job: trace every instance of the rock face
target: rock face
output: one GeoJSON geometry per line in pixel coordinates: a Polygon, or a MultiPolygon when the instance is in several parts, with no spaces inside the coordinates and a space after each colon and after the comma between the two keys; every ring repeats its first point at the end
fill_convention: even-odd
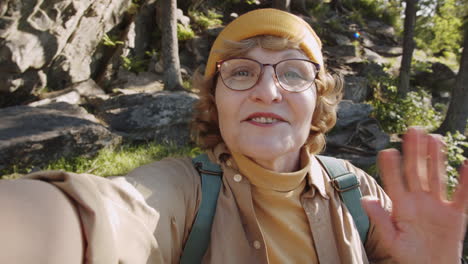
{"type": "Polygon", "coordinates": [[[64,102],[70,104],[84,104],[87,97],[102,96],[106,96],[104,92],[92,79],[88,80],[80,83],[75,84],[68,88],[60,91],[48,93],[43,99],[29,104],[29,106],[37,106],[51,104],[49,103],[64,102]]]}
{"type": "Polygon", "coordinates": [[[155,93],[146,93],[123,95],[117,96],[105,101],[96,101],[91,105],[94,105],[96,114],[99,118],[109,125],[110,128],[123,136],[127,141],[145,141],[154,140],[160,143],[174,143],[178,145],[184,145],[188,143],[190,139],[189,130],[189,124],[192,118],[192,106],[198,99],[196,95],[185,92],[178,92],[174,93],[164,92],[159,92],[155,93]]]}
{"type": "Polygon", "coordinates": [[[426,71],[416,73],[415,77],[414,84],[426,87],[430,89],[433,93],[437,93],[450,91],[455,84],[456,74],[447,66],[443,64],[437,62],[431,64],[431,69],[426,71]]]}
{"type": "Polygon", "coordinates": [[[344,99],[351,100],[354,102],[362,102],[366,100],[370,95],[371,91],[368,84],[368,79],[364,77],[354,76],[345,76],[344,78],[345,82],[344,93],[344,99]]]}
{"type": "Polygon", "coordinates": [[[376,163],[376,156],[379,151],[387,147],[390,141],[389,136],[383,132],[378,123],[375,119],[369,117],[372,110],[371,106],[366,104],[356,104],[344,99],[339,105],[338,118],[336,126],[327,136],[327,145],[325,154],[351,161],[355,165],[361,168],[368,168],[376,163]]]}
{"type": "Polygon", "coordinates": [[[87,155],[93,155],[100,149],[104,147],[119,143],[120,137],[112,133],[102,125],[98,123],[95,118],[80,107],[61,102],[38,107],[24,106],[11,107],[0,109],[0,114],[2,122],[0,122],[0,170],[10,167],[14,165],[21,166],[33,166],[42,165],[62,157],[68,158],[84,154],[87,155]]]}
{"type": "Polygon", "coordinates": [[[45,86],[43,74],[47,74],[47,84],[49,88],[62,89],[73,83],[84,81],[90,78],[90,65],[92,61],[92,55],[103,37],[104,33],[110,30],[119,23],[132,0],[99,0],[95,1],[87,0],[77,1],[69,0],[57,1],[53,0],[31,1],[10,0],[0,15],[0,71],[3,75],[0,79],[0,92],[8,94],[20,89],[27,93],[45,86]],[[40,85],[31,79],[41,79],[40,85]]]}

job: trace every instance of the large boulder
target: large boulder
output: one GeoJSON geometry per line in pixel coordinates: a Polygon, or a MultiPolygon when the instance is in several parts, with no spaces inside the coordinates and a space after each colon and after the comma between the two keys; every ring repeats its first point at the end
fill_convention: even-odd
{"type": "Polygon", "coordinates": [[[70,104],[76,104],[74,105],[82,104],[86,102],[86,98],[91,97],[102,96],[106,96],[103,90],[91,79],[80,83],[74,84],[67,88],[63,90],[48,93],[41,96],[41,100],[36,101],[28,104],[30,106],[35,106],[46,105],[51,103],[64,102],[70,104]]]}
{"type": "Polygon", "coordinates": [[[165,91],[152,93],[126,94],[114,97],[108,100],[96,100],[90,103],[93,107],[96,115],[111,128],[120,134],[128,141],[156,141],[163,144],[171,143],[170,144],[184,145],[190,142],[190,121],[192,120],[193,104],[199,99],[196,95],[185,92],[176,92],[170,93],[165,91]]]}
{"type": "Polygon", "coordinates": [[[330,57],[335,57],[339,58],[348,57],[360,57],[359,50],[356,46],[349,44],[349,45],[329,46],[324,47],[324,49],[330,57]]]}
{"type": "Polygon", "coordinates": [[[348,100],[344,100],[340,103],[337,115],[338,119],[335,127],[327,136],[327,145],[325,154],[351,161],[355,165],[363,169],[367,169],[375,164],[377,153],[387,147],[390,141],[389,137],[381,128],[377,120],[369,116],[372,110],[369,104],[356,104],[348,100]]]}
{"type": "Polygon", "coordinates": [[[344,85],[345,83],[344,90],[344,99],[350,100],[354,102],[362,102],[366,100],[371,94],[372,92],[369,85],[368,79],[364,77],[356,76],[345,76],[344,79],[345,80],[344,85]]]}
{"type": "MultiPolygon", "coordinates": [[[[11,93],[18,90],[23,90],[27,93],[45,86],[30,81],[32,76],[39,75],[43,72],[47,74],[47,87],[54,89],[62,89],[73,83],[85,81],[91,77],[90,66],[96,48],[101,41],[105,33],[109,31],[121,22],[124,18],[123,14],[127,11],[131,4],[131,0],[99,0],[95,1],[87,0],[77,1],[69,0],[55,1],[57,0],[29,1],[11,0],[3,7],[0,17],[0,70],[2,78],[0,78],[0,93],[11,93]]],[[[40,82],[44,82],[42,76],[40,82]]]]}
{"type": "Polygon", "coordinates": [[[364,119],[368,118],[372,111],[372,107],[368,104],[363,104],[355,103],[349,100],[342,100],[339,104],[337,115],[337,122],[335,126],[336,127],[341,129],[347,127],[352,124],[364,119]]]}
{"type": "Polygon", "coordinates": [[[449,92],[454,85],[456,77],[456,73],[451,70],[447,65],[437,62],[431,64],[431,67],[425,71],[418,72],[415,74],[413,84],[423,86],[428,88],[436,95],[445,92],[449,92]]]}
{"type": "Polygon", "coordinates": [[[61,102],[37,107],[25,106],[17,106],[0,109],[1,122],[0,123],[0,169],[7,169],[13,166],[26,167],[36,166],[41,167],[49,162],[63,157],[68,158],[80,155],[93,155],[101,148],[119,143],[120,137],[112,133],[102,125],[91,115],[86,112],[83,108],[65,103],[61,102]]]}
{"type": "Polygon", "coordinates": [[[113,92],[117,92],[126,94],[135,93],[144,93],[160,91],[164,90],[163,78],[163,74],[156,74],[151,72],[147,72],[135,73],[122,69],[120,69],[116,78],[110,82],[109,86],[109,90],[113,92]]]}
{"type": "Polygon", "coordinates": [[[370,32],[374,37],[376,39],[380,41],[381,42],[385,41],[390,43],[397,44],[396,36],[395,31],[393,27],[384,23],[383,22],[374,20],[375,21],[369,21],[366,26],[366,31],[370,32]]]}

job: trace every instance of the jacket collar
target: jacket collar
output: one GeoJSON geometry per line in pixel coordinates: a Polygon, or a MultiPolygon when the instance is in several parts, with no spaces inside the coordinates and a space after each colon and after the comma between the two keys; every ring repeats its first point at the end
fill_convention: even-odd
{"type": "MultiPolygon", "coordinates": [[[[325,199],[329,199],[329,195],[327,193],[327,184],[326,180],[328,177],[326,173],[318,161],[313,154],[310,154],[310,163],[308,175],[306,176],[308,185],[314,190],[317,190],[320,195],[325,199]]],[[[219,143],[210,151],[208,151],[208,155],[210,160],[220,165],[230,167],[235,170],[240,171],[231,155],[231,153],[227,147],[224,143],[219,143]]],[[[308,195],[313,196],[315,192],[308,192],[304,195],[307,197],[308,195]]]]}

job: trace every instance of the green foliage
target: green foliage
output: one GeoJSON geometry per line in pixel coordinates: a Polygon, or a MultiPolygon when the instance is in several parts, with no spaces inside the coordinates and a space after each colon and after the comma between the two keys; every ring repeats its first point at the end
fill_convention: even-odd
{"type": "Polygon", "coordinates": [[[48,86],[47,86],[45,86],[41,88],[34,92],[32,93],[37,96],[42,96],[40,95],[46,94],[52,91],[51,90],[48,86]]]}
{"type": "Polygon", "coordinates": [[[183,85],[184,88],[190,91],[192,90],[192,84],[190,80],[184,80],[182,85],[183,85]]]}
{"type": "Polygon", "coordinates": [[[245,0],[245,4],[246,3],[249,5],[259,5],[260,3],[260,1],[258,0],[245,0]]]}
{"type": "Polygon", "coordinates": [[[448,194],[451,195],[455,189],[455,188],[458,183],[458,179],[459,175],[457,170],[463,163],[466,158],[463,155],[463,148],[468,148],[468,142],[466,137],[457,131],[457,132],[453,134],[448,132],[444,138],[446,144],[447,158],[447,175],[448,177],[447,182],[448,194]]]}
{"type": "Polygon", "coordinates": [[[431,97],[425,90],[411,91],[404,99],[398,96],[397,91],[396,80],[385,77],[371,80],[371,84],[374,88],[374,98],[369,102],[373,107],[373,115],[380,123],[385,132],[390,133],[403,133],[411,126],[420,126],[425,128],[430,131],[436,129],[441,123],[442,117],[438,111],[431,105],[431,97]]]}
{"type": "Polygon", "coordinates": [[[157,56],[158,53],[157,53],[156,49],[153,49],[149,51],[145,51],[145,55],[149,58],[153,58],[151,57],[157,56]]]}
{"type": "Polygon", "coordinates": [[[104,34],[102,41],[102,43],[104,46],[115,47],[118,45],[121,45],[125,43],[122,41],[117,40],[117,38],[113,36],[107,35],[109,34],[104,34]]]}
{"type": "Polygon", "coordinates": [[[427,60],[421,61],[422,60],[417,60],[413,58],[411,69],[412,73],[427,72],[432,72],[432,67],[431,69],[432,62],[431,62],[427,60]]]}
{"type": "Polygon", "coordinates": [[[127,70],[132,72],[137,73],[143,72],[147,70],[147,68],[149,60],[147,59],[141,59],[129,56],[121,56],[122,63],[122,67],[127,70]]]}
{"type": "Polygon", "coordinates": [[[463,17],[467,15],[466,7],[464,7],[467,4],[462,2],[465,0],[425,0],[420,3],[420,8],[426,8],[423,10],[428,10],[420,15],[416,21],[415,32],[415,42],[418,47],[430,53],[445,56],[450,53],[455,53],[457,56],[460,55],[460,48],[462,43],[463,33],[462,34],[463,17]]]}
{"type": "Polygon", "coordinates": [[[319,21],[324,20],[333,15],[336,14],[336,13],[331,10],[330,4],[327,4],[320,3],[313,5],[310,10],[310,14],[319,21]]]}
{"type": "Polygon", "coordinates": [[[204,30],[211,27],[217,26],[222,24],[222,20],[219,19],[223,17],[215,11],[211,9],[210,9],[205,13],[197,11],[189,11],[189,15],[200,29],[204,30]]]}
{"type": "Polygon", "coordinates": [[[400,13],[401,15],[401,8],[397,1],[373,0],[345,0],[344,4],[348,9],[352,10],[350,18],[358,23],[362,26],[366,25],[366,20],[369,19],[382,21],[387,24],[392,26],[395,28],[396,32],[400,32],[402,27],[400,13]]]}
{"type": "Polygon", "coordinates": [[[186,26],[185,26],[179,23],[177,23],[177,36],[179,41],[185,41],[191,39],[195,37],[195,33],[194,32],[191,28],[190,25],[186,26]]]}
{"type": "Polygon", "coordinates": [[[142,2],[142,0],[132,0],[127,11],[128,14],[133,15],[137,14],[139,12],[142,2]]]}

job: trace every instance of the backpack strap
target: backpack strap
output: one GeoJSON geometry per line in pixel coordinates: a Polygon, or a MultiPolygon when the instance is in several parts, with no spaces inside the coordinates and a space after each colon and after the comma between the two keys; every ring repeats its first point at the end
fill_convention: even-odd
{"type": "Polygon", "coordinates": [[[315,155],[324,167],[331,179],[331,184],[338,193],[352,216],[359,233],[362,243],[366,241],[368,231],[370,226],[369,219],[362,206],[360,200],[362,195],[359,187],[360,183],[356,175],[345,168],[342,162],[335,158],[319,155],[315,155]]]}
{"type": "Polygon", "coordinates": [[[183,252],[180,261],[181,264],[197,263],[201,263],[203,257],[207,249],[209,244],[212,224],[216,209],[217,201],[222,182],[222,170],[220,166],[210,161],[207,154],[201,154],[192,159],[192,163],[199,173],[201,178],[201,183],[202,197],[199,209],[188,238],[185,244],[183,252]]]}

